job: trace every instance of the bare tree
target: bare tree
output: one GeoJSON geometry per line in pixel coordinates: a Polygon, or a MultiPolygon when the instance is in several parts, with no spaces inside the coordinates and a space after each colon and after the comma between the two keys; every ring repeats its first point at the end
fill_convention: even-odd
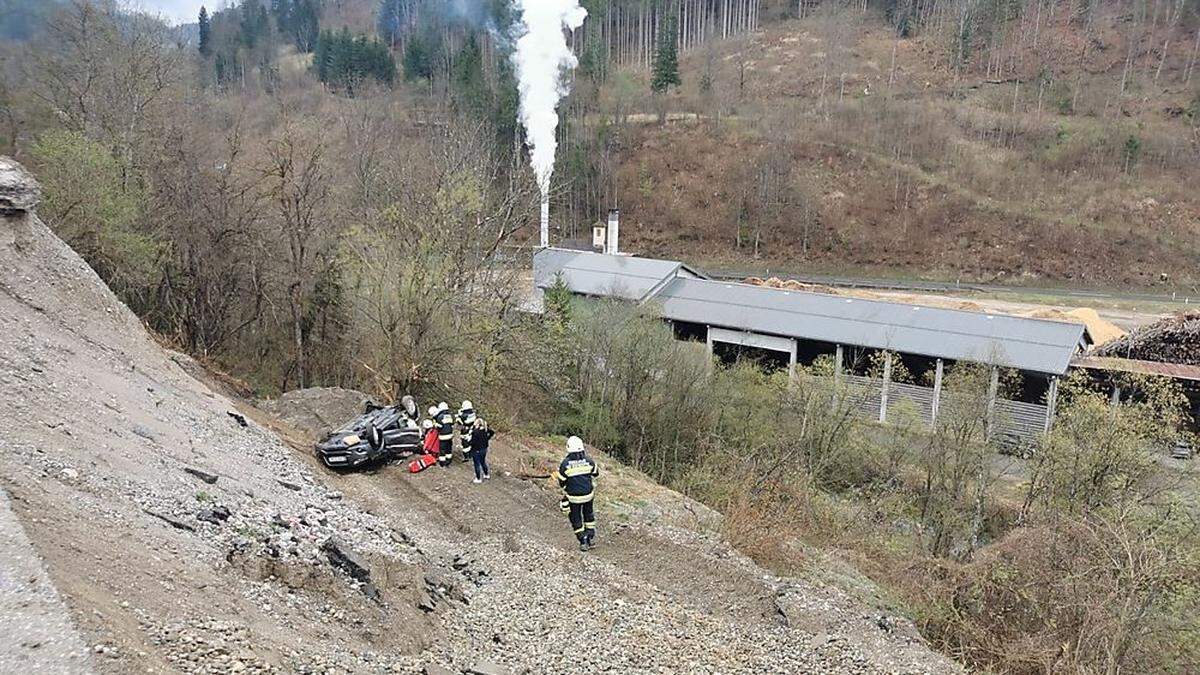
{"type": "Polygon", "coordinates": [[[66,126],[109,143],[131,171],[140,166],[142,146],[148,143],[147,128],[160,121],[161,111],[173,86],[180,80],[182,63],[178,51],[171,46],[166,26],[148,16],[123,14],[115,3],[73,0],[70,4],[54,14],[47,26],[47,33],[30,60],[34,94],[57,112],[66,126]]]}
{"type": "Polygon", "coordinates": [[[262,168],[265,196],[275,203],[274,221],[285,247],[286,258],[284,262],[288,309],[291,319],[295,380],[301,388],[309,383],[307,341],[305,322],[309,304],[318,279],[326,268],[333,264],[332,249],[336,237],[330,212],[330,169],[327,164],[326,145],[317,132],[306,132],[293,122],[286,121],[280,133],[267,143],[267,162],[262,168]]]}

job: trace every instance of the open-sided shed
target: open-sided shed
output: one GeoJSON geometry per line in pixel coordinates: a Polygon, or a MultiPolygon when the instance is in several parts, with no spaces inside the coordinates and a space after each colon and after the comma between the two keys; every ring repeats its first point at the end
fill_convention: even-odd
{"type": "Polygon", "coordinates": [[[937,419],[945,363],[972,362],[991,367],[989,418],[994,432],[1024,440],[1048,430],[1052,420],[1059,376],[1065,374],[1073,357],[1086,347],[1085,327],[1077,323],[966,311],[713,280],[698,271],[673,261],[544,248],[534,256],[534,285],[543,291],[561,280],[573,293],[638,302],[652,308],[675,327],[677,336],[705,341],[711,354],[719,347],[776,354],[793,374],[801,355],[825,353],[834,358],[834,373],[861,394],[863,412],[884,422],[895,405],[906,400],[929,424],[937,419]],[[1036,385],[1021,389],[1024,395],[1008,401],[998,395],[1000,368],[1021,370],[1036,385]],[[922,361],[931,377],[932,387],[916,382],[892,382],[893,361],[922,361]],[[847,352],[861,355],[865,351],[883,354],[883,376],[847,369],[847,352]]]}

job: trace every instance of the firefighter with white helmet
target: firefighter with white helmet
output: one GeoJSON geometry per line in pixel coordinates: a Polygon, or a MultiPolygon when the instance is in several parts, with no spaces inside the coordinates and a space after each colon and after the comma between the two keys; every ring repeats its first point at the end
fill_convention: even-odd
{"type": "Polygon", "coordinates": [[[583,442],[578,436],[571,436],[567,441],[567,453],[555,474],[563,494],[562,504],[568,516],[581,551],[587,551],[594,547],[595,529],[596,525],[593,506],[594,494],[594,482],[599,474],[598,466],[591,458],[587,457],[583,442]]]}
{"type": "Polygon", "coordinates": [[[454,430],[454,416],[446,402],[442,402],[432,411],[431,416],[438,431],[439,448],[438,459],[439,464],[444,467],[449,465],[452,459],[452,454],[454,430]]]}
{"type": "Polygon", "coordinates": [[[476,412],[472,404],[469,400],[464,400],[457,414],[456,418],[459,434],[461,453],[461,458],[464,463],[470,461],[470,455],[472,450],[471,443],[471,435],[474,428],[477,417],[476,412]]]}

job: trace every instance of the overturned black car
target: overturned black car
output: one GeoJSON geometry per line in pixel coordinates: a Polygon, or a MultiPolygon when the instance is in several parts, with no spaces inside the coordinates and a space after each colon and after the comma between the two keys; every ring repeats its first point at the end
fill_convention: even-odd
{"type": "Polygon", "coordinates": [[[416,404],[411,396],[404,396],[400,405],[379,407],[369,403],[363,414],[333,431],[315,445],[315,453],[324,465],[330,468],[350,468],[398,457],[402,457],[417,452],[421,446],[421,434],[416,404]]]}

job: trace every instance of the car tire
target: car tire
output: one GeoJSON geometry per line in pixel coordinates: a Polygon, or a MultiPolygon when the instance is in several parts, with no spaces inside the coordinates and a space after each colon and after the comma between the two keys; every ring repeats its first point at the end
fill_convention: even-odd
{"type": "Polygon", "coordinates": [[[373,425],[368,427],[366,434],[367,442],[372,449],[377,451],[382,448],[383,441],[382,432],[376,427],[373,425]]]}

